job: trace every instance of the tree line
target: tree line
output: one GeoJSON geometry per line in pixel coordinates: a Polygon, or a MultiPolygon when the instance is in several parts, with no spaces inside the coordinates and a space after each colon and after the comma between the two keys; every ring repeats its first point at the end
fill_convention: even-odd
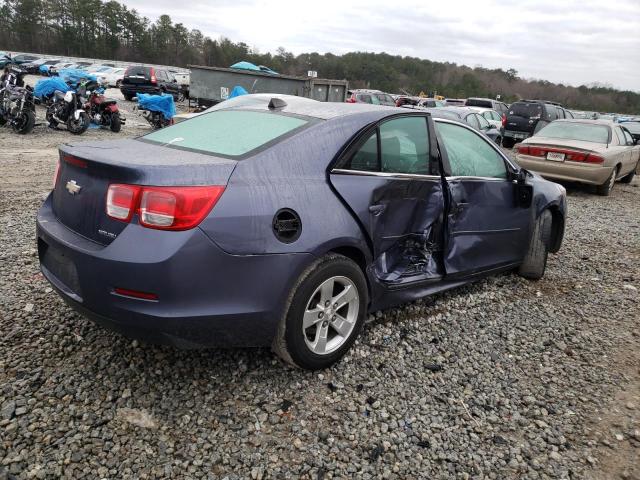
{"type": "Polygon", "coordinates": [[[351,88],[376,88],[387,92],[417,94],[421,92],[459,98],[478,96],[495,98],[496,94],[508,102],[524,98],[540,98],[559,102],[570,108],[605,112],[640,113],[640,93],[618,90],[606,85],[584,85],[575,87],[538,80],[520,78],[517,71],[466,66],[411,57],[396,56],[383,53],[352,52],[342,55],[311,53],[295,55],[280,47],[275,54],[261,53],[242,42],[234,42],[226,38],[212,39],[197,29],[190,29],[181,23],[174,23],[168,15],[162,15],[154,22],[115,0],[0,0],[0,49],[49,54],[162,64],[184,67],[188,65],[205,65],[227,67],[238,61],[245,60],[269,67],[283,74],[306,75],[307,70],[315,70],[321,78],[348,79],[351,88]]]}

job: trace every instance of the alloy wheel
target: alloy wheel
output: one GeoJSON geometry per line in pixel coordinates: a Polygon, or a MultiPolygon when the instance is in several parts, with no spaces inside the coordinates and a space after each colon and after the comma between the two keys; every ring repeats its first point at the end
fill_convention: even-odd
{"type": "Polygon", "coordinates": [[[302,325],[302,329],[306,345],[314,353],[318,355],[327,355],[339,348],[348,340],[355,326],[359,311],[359,300],[357,288],[354,282],[345,276],[335,276],[326,280],[316,288],[307,303],[304,314],[302,325]]]}

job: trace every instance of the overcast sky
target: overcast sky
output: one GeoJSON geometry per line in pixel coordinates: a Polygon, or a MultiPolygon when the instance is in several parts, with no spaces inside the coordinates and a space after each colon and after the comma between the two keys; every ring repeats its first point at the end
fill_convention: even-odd
{"type": "Polygon", "coordinates": [[[238,0],[123,0],[127,5],[153,21],[161,14],[169,14],[175,23],[181,22],[188,28],[197,28],[212,38],[225,36],[236,42],[242,41],[262,52],[274,51],[281,46],[294,53],[313,52],[342,54],[351,51],[382,52],[491,68],[516,69],[521,77],[542,79],[574,85],[598,82],[640,92],[640,0],[404,0],[400,2],[373,0],[364,1],[238,0]]]}

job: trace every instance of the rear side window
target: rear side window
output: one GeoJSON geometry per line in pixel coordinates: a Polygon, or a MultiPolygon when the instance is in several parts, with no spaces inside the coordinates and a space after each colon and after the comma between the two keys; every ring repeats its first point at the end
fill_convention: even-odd
{"type": "Polygon", "coordinates": [[[402,117],[382,123],[367,139],[351,158],[343,168],[361,171],[380,171],[388,173],[423,174],[429,174],[429,143],[427,126],[425,117],[402,117]],[[378,151],[378,141],[380,146],[378,151]]]}
{"type": "Polygon", "coordinates": [[[427,125],[424,117],[404,117],[385,122],[379,127],[381,154],[381,172],[419,174],[428,174],[428,153],[429,147],[427,125]]]}
{"type": "Polygon", "coordinates": [[[614,128],[616,135],[617,136],[619,145],[624,145],[626,144],[626,140],[622,131],[619,127],[614,128]]]}
{"type": "Polygon", "coordinates": [[[552,121],[562,117],[559,115],[557,107],[553,105],[547,104],[545,107],[546,112],[545,119],[549,121],[552,121]]]}
{"type": "Polygon", "coordinates": [[[467,99],[466,104],[466,106],[482,107],[489,108],[493,108],[492,102],[489,100],[476,99],[470,98],[472,99],[467,99]]]}
{"type": "Polygon", "coordinates": [[[356,97],[358,101],[365,103],[369,103],[369,104],[373,103],[372,100],[371,95],[365,94],[358,94],[356,97]]]}
{"type": "Polygon", "coordinates": [[[461,126],[446,123],[436,122],[436,127],[442,139],[450,164],[452,176],[467,176],[505,179],[507,175],[506,167],[503,159],[484,138],[470,130],[461,126]]]}
{"type": "Polygon", "coordinates": [[[480,125],[477,118],[475,114],[469,114],[465,119],[466,123],[475,128],[478,129],[480,128],[480,125]]]}
{"type": "Polygon", "coordinates": [[[195,117],[167,128],[155,131],[140,138],[140,140],[175,148],[229,157],[239,157],[259,148],[307,125],[309,121],[302,118],[266,112],[228,110],[219,110],[195,117]]]}
{"type": "Polygon", "coordinates": [[[626,140],[627,145],[633,145],[633,139],[629,132],[623,129],[623,133],[626,140]]]}
{"type": "Polygon", "coordinates": [[[532,119],[539,118],[542,116],[542,108],[541,104],[535,103],[517,102],[512,104],[508,111],[509,115],[520,116],[520,117],[532,119]]]}

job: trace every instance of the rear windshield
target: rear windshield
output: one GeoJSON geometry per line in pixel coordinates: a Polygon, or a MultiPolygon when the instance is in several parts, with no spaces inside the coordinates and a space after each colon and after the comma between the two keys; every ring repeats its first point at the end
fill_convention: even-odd
{"type": "Polygon", "coordinates": [[[509,115],[513,115],[520,116],[526,118],[540,118],[542,115],[542,108],[541,104],[535,103],[516,102],[510,106],[508,111],[509,115]]]}
{"type": "Polygon", "coordinates": [[[165,146],[227,157],[239,157],[270,143],[274,143],[278,139],[290,133],[307,125],[310,121],[297,117],[267,112],[229,110],[220,110],[200,115],[167,128],[155,131],[140,138],[141,140],[165,146]]]}
{"type": "Polygon", "coordinates": [[[127,68],[126,73],[127,76],[147,76],[150,67],[138,66],[132,66],[127,68]]]}
{"type": "Polygon", "coordinates": [[[573,122],[552,122],[540,130],[535,136],[551,138],[576,140],[597,143],[605,144],[609,142],[609,128],[604,125],[598,125],[573,122]]]}
{"type": "Polygon", "coordinates": [[[630,131],[631,133],[636,134],[640,134],[640,122],[624,122],[622,125],[630,131]]]}
{"type": "Polygon", "coordinates": [[[489,108],[493,108],[492,102],[489,100],[476,99],[470,98],[472,99],[467,99],[466,104],[466,106],[484,107],[489,108]]]}

